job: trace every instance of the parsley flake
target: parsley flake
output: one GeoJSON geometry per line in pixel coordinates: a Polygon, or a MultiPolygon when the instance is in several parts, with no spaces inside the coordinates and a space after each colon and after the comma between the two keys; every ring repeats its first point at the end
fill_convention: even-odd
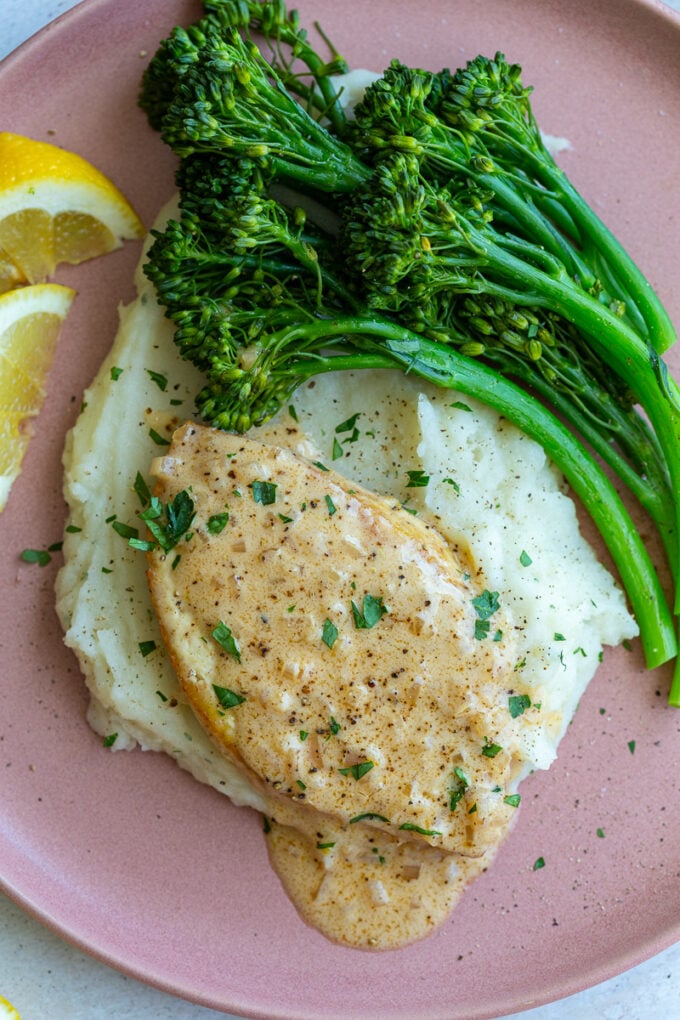
{"type": "Polygon", "coordinates": [[[160,435],[155,429],[151,428],[149,430],[149,436],[156,445],[163,446],[170,446],[170,440],[160,435]]]}
{"type": "Polygon", "coordinates": [[[374,627],[385,614],[389,612],[388,608],[384,605],[383,598],[367,594],[364,597],[361,611],[357,606],[355,602],[351,600],[351,606],[355,625],[357,629],[370,629],[374,627]]]}
{"type": "Polygon", "coordinates": [[[463,770],[459,767],[454,767],[454,780],[449,792],[449,810],[454,811],[464,796],[469,786],[469,782],[463,770]]]}
{"type": "Polygon", "coordinates": [[[417,470],[408,470],[407,472],[409,480],[406,487],[409,488],[425,487],[429,484],[430,478],[421,468],[417,470]]]}
{"type": "Polygon", "coordinates": [[[245,696],[238,694],[232,690],[215,684],[212,684],[213,690],[221,707],[228,710],[237,706],[246,701],[245,696]]]}
{"type": "Polygon", "coordinates": [[[412,831],[425,836],[442,836],[441,832],[437,830],[429,830],[412,823],[404,823],[399,826],[400,830],[412,831]]]}
{"type": "Polygon", "coordinates": [[[324,622],[322,630],[322,640],[325,645],[331,650],[338,636],[338,629],[328,618],[324,622]]]}
{"type": "Polygon", "coordinates": [[[374,762],[369,760],[355,764],[345,768],[340,768],[338,771],[345,776],[352,776],[357,782],[365,775],[374,768],[374,762]]]}
{"type": "Polygon", "coordinates": [[[212,632],[213,639],[227,652],[235,658],[237,662],[241,662],[240,650],[236,640],[233,635],[231,629],[221,620],[212,632]]]}
{"type": "Polygon", "coordinates": [[[508,706],[510,714],[513,719],[523,714],[525,710],[531,707],[531,701],[528,695],[524,694],[519,695],[511,695],[508,699],[508,706]]]}
{"type": "Polygon", "coordinates": [[[210,535],[218,535],[224,530],[229,520],[229,511],[225,511],[220,513],[211,515],[206,522],[206,528],[210,535]]]}
{"type": "MultiPolygon", "coordinates": [[[[163,551],[168,552],[174,548],[183,536],[187,535],[195,517],[194,503],[187,490],[181,490],[171,502],[164,504],[157,496],[152,496],[149,505],[139,516],[146,524],[153,537],[163,551]]],[[[119,530],[114,522],[113,527],[119,530]]]]}
{"type": "Polygon", "coordinates": [[[254,501],[264,506],[273,504],[276,500],[276,493],[277,485],[271,482],[254,480],[251,487],[254,501]]]}
{"type": "Polygon", "coordinates": [[[161,391],[165,391],[167,387],[168,381],[167,377],[162,374],[146,368],[146,371],[152,381],[158,386],[161,391]]]}
{"type": "Polygon", "coordinates": [[[37,564],[41,567],[43,567],[50,563],[52,558],[48,550],[25,549],[20,553],[20,558],[25,562],[32,564],[37,564]]]}

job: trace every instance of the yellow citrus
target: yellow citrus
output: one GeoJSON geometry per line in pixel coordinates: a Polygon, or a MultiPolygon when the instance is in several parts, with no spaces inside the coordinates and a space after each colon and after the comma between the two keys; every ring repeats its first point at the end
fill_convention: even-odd
{"type": "Polygon", "coordinates": [[[11,486],[18,475],[29,438],[29,420],[38,414],[45,396],[45,382],[59,332],[76,292],[70,288],[50,283],[25,286],[0,294],[0,511],[4,508],[11,486]]]}
{"type": "Polygon", "coordinates": [[[7,132],[0,132],[0,293],[20,284],[42,282],[50,276],[59,262],[78,263],[106,253],[120,246],[123,240],[139,238],[143,235],[143,227],[137,215],[121,192],[106,176],[81,156],[54,145],[7,132]]]}
{"type": "Polygon", "coordinates": [[[7,999],[0,995],[0,1020],[21,1020],[20,1015],[16,1009],[7,999]]]}

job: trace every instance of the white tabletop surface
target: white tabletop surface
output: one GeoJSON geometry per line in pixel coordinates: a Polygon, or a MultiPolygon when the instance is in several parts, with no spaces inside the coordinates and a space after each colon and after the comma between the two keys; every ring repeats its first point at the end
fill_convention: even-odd
{"type": "MultiPolygon", "coordinates": [[[[14,1003],[24,1020],[196,1020],[223,1020],[231,1016],[191,1004],[114,971],[66,943],[0,894],[0,994],[14,1003]]],[[[627,972],[604,983],[563,1000],[497,1020],[631,1020],[680,1020],[680,943],[627,972]]],[[[0,59],[50,21],[74,6],[78,0],[0,0],[0,59]]],[[[669,5],[680,12],[680,0],[670,0],[669,5]]]]}

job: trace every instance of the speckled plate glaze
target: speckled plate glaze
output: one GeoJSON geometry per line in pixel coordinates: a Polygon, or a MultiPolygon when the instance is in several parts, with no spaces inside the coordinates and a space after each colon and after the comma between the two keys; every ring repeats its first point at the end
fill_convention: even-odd
{"type": "MultiPolygon", "coordinates": [[[[80,291],[58,352],[39,428],[0,524],[0,660],[3,666],[0,723],[0,878],[7,893],[60,934],[116,968],[196,1002],[246,1016],[303,1020],[412,1018],[479,1020],[554,1000],[620,972],[680,938],[680,713],[665,706],[669,672],[645,673],[638,650],[609,652],[579,709],[552,770],[525,782],[521,818],[490,872],[478,880],[443,930],[425,942],[391,954],[369,954],[333,946],[299,920],[268,865],[258,817],[232,806],[155,753],[109,754],[85,725],[85,693],[76,663],[63,647],[53,607],[53,585],[59,554],[43,569],[20,562],[20,550],[58,542],[63,528],[60,463],[64,434],[76,418],[82,394],[114,336],[119,302],[130,300],[137,244],[57,277],[80,291]]],[[[300,0],[304,21],[318,17],[353,65],[380,68],[392,57],[439,68],[498,48],[523,66],[543,129],[572,143],[561,159],[574,181],[632,251],[680,324],[680,229],[680,20],[651,0],[432,0],[418,5],[402,0],[300,0]]],[[[172,160],[135,106],[139,77],[149,55],[174,24],[197,18],[200,4],[186,0],[88,0],[46,29],[0,66],[1,127],[65,145],[97,163],[129,196],[148,225],[173,186],[172,160]]],[[[677,352],[668,359],[678,373],[677,352]]]]}

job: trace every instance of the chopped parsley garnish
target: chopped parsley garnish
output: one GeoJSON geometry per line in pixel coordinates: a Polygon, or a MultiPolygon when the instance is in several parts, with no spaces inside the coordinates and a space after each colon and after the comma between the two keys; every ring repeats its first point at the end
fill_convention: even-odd
{"type": "Polygon", "coordinates": [[[108,748],[114,745],[119,733],[115,732],[110,734],[103,738],[103,746],[108,748]]]}
{"type": "Polygon", "coordinates": [[[534,871],[542,869],[545,865],[545,859],[541,856],[536,859],[533,865],[533,869],[534,871]]]}
{"type": "Polygon", "coordinates": [[[449,791],[449,810],[454,811],[464,796],[469,786],[469,782],[463,770],[459,767],[454,767],[454,779],[451,787],[449,791]]]}
{"type": "Polygon", "coordinates": [[[479,619],[484,620],[488,619],[498,610],[500,603],[499,604],[498,592],[490,592],[485,589],[482,594],[472,599],[472,604],[476,612],[479,619]]]}
{"type": "Polygon", "coordinates": [[[240,650],[236,640],[233,635],[231,629],[221,620],[212,632],[213,639],[227,652],[235,658],[237,662],[241,662],[240,650]]]}
{"type": "Polygon", "coordinates": [[[303,742],[307,739],[309,735],[308,731],[303,730],[299,730],[299,737],[301,741],[302,742],[303,742]]]}
{"type": "Polygon", "coordinates": [[[306,790],[306,785],[302,780],[298,779],[296,781],[297,786],[303,791],[306,790]]]}
{"type": "Polygon", "coordinates": [[[485,743],[482,749],[482,754],[487,757],[493,758],[502,751],[502,746],[492,742],[487,738],[485,738],[485,743]]]}
{"type": "Polygon", "coordinates": [[[510,714],[513,719],[523,714],[525,710],[531,707],[531,701],[528,695],[524,694],[519,695],[511,695],[508,699],[508,706],[510,714]]]}
{"type": "Polygon", "coordinates": [[[333,441],[332,456],[332,460],[336,460],[342,458],[344,452],[342,447],[337,438],[334,437],[333,441]]]}
{"type": "Polygon", "coordinates": [[[521,798],[519,794],[512,794],[504,797],[504,803],[515,808],[519,806],[521,798]]]}
{"type": "Polygon", "coordinates": [[[605,834],[603,828],[599,827],[596,831],[596,834],[598,838],[605,838],[605,834]]]}
{"type": "Polygon", "coordinates": [[[148,505],[152,497],[150,489],[146,481],[140,472],[138,470],[133,487],[133,488],[139,499],[142,506],[148,505]]]}
{"type": "Polygon", "coordinates": [[[472,599],[472,604],[478,617],[475,621],[474,634],[475,639],[482,640],[487,637],[490,631],[490,618],[499,608],[498,592],[491,592],[485,590],[479,595],[472,599]]]}
{"type": "Polygon", "coordinates": [[[449,477],[443,479],[443,483],[451,486],[458,495],[460,492],[460,487],[457,482],[453,479],[449,477]]]}
{"type": "Polygon", "coordinates": [[[293,520],[293,518],[289,516],[279,513],[278,516],[281,521],[285,524],[291,523],[293,520]]]}
{"type": "Polygon", "coordinates": [[[490,631],[490,621],[475,619],[474,636],[476,640],[484,640],[488,635],[490,631]]]}
{"type": "Polygon", "coordinates": [[[533,563],[532,559],[526,551],[522,549],[519,559],[520,563],[523,567],[527,567],[533,563]]]}
{"type": "Polygon", "coordinates": [[[325,645],[331,650],[338,636],[338,629],[328,618],[324,622],[322,630],[322,640],[325,645]]]}
{"type": "Polygon", "coordinates": [[[321,462],[316,461],[312,464],[320,470],[324,472],[328,472],[330,470],[321,462]]]}
{"type": "Polygon", "coordinates": [[[357,782],[365,775],[374,768],[374,762],[369,760],[355,764],[345,768],[340,768],[338,771],[345,776],[352,776],[357,782]]]}
{"type": "Polygon", "coordinates": [[[288,412],[291,418],[297,423],[299,419],[295,407],[291,404],[288,408],[288,412]]]}
{"type": "Polygon", "coordinates": [[[123,372],[123,368],[116,366],[112,366],[110,372],[110,376],[111,380],[115,382],[119,379],[123,372]]]}
{"type": "Polygon", "coordinates": [[[341,726],[332,715],[329,722],[329,733],[326,739],[330,739],[330,737],[335,736],[341,730],[341,726]]]}
{"type": "Polygon", "coordinates": [[[325,850],[333,848],[336,845],[334,841],[330,842],[323,843],[319,842],[316,844],[316,848],[320,850],[325,850]]]}
{"type": "Polygon", "coordinates": [[[20,553],[20,558],[24,561],[31,564],[37,564],[41,567],[43,567],[50,563],[52,558],[48,550],[25,549],[20,553]]]}
{"type": "Polygon", "coordinates": [[[246,700],[245,696],[239,694],[227,688],[213,684],[213,690],[222,709],[231,709],[241,704],[246,700]]]}
{"type": "Polygon", "coordinates": [[[112,522],[112,527],[121,537],[129,539],[137,539],[139,534],[138,529],[134,527],[114,519],[112,522]]]}
{"type": "Polygon", "coordinates": [[[251,487],[254,501],[264,506],[273,504],[276,500],[276,494],[277,484],[266,481],[254,480],[251,487]]]}
{"type": "Polygon", "coordinates": [[[159,698],[164,703],[168,701],[168,697],[160,690],[156,690],[156,694],[159,698]]]}
{"type": "Polygon", "coordinates": [[[558,641],[565,641],[566,639],[564,635],[559,632],[555,632],[554,635],[553,640],[558,641]]]}
{"type": "Polygon", "coordinates": [[[337,508],[334,503],[330,495],[326,494],[324,498],[327,506],[329,516],[333,516],[337,512],[337,508]]]}
{"type": "Polygon", "coordinates": [[[409,488],[425,487],[429,484],[430,478],[421,468],[417,470],[408,470],[407,472],[409,480],[406,487],[409,488]]]}
{"type": "Polygon", "coordinates": [[[404,823],[399,826],[399,830],[412,831],[425,836],[442,836],[441,832],[437,830],[429,830],[412,823],[404,823]]]}
{"type": "Polygon", "coordinates": [[[156,650],[157,646],[155,640],[148,640],[146,641],[139,642],[139,649],[143,657],[146,657],[151,654],[156,650]]]}
{"type": "Polygon", "coordinates": [[[79,533],[83,530],[81,528],[75,525],[70,524],[65,527],[65,532],[69,534],[74,534],[79,533]]]}
{"type": "Polygon", "coordinates": [[[170,445],[170,440],[160,435],[155,429],[151,428],[149,430],[149,435],[153,442],[157,445],[161,446],[165,446],[170,445]]]}
{"type": "Polygon", "coordinates": [[[364,812],[349,819],[349,824],[355,824],[367,820],[377,820],[389,825],[390,824],[390,820],[384,816],[374,812],[364,812]]]}
{"type": "Polygon", "coordinates": [[[636,744],[636,740],[632,740],[628,742],[628,747],[631,754],[635,754],[636,744]]]}
{"type": "MultiPolygon", "coordinates": [[[[188,533],[195,517],[194,502],[186,490],[181,490],[172,501],[164,505],[158,497],[152,496],[149,506],[138,515],[146,524],[153,537],[164,552],[168,552],[176,546],[182,537],[188,533]]],[[[117,529],[116,522],[112,526],[117,529]]]]}
{"type": "Polygon", "coordinates": [[[146,371],[152,381],[163,391],[167,389],[168,380],[166,376],[162,374],[146,368],[146,371]]]}
{"type": "Polygon", "coordinates": [[[347,432],[354,432],[358,418],[360,417],[361,412],[357,412],[335,427],[335,434],[341,434],[347,432]]]}
{"type": "Polygon", "coordinates": [[[468,412],[472,412],[472,408],[468,405],[462,401],[455,401],[448,406],[454,408],[468,412]]]}
{"type": "Polygon", "coordinates": [[[357,629],[370,629],[374,627],[385,614],[389,612],[388,608],[384,605],[383,598],[367,594],[364,597],[361,611],[353,600],[351,603],[352,611],[355,625],[357,629]]]}
{"type": "Polygon", "coordinates": [[[206,522],[207,531],[212,535],[218,535],[224,530],[229,520],[229,511],[225,511],[220,513],[211,515],[206,522]]]}

